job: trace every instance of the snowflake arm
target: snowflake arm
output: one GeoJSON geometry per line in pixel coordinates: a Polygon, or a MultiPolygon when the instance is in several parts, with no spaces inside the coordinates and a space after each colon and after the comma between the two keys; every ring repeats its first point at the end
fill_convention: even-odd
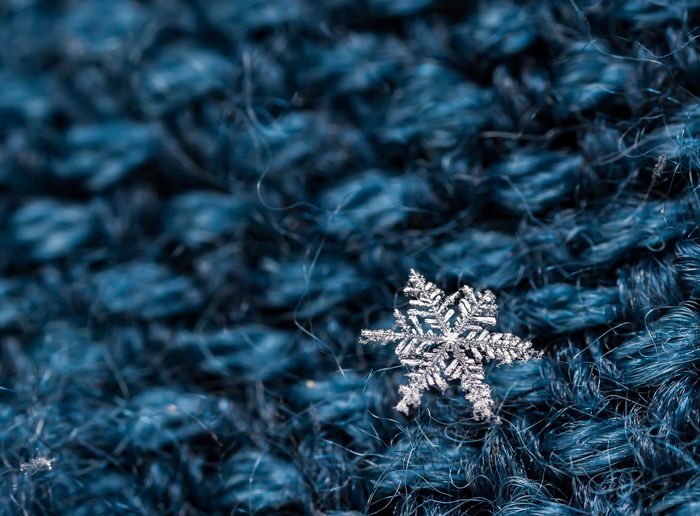
{"type": "Polygon", "coordinates": [[[475,292],[471,287],[463,286],[458,292],[462,297],[458,304],[458,309],[460,313],[455,323],[455,331],[460,333],[472,326],[479,328],[486,326],[490,327],[495,325],[498,312],[495,296],[489,289],[483,292],[475,292]]]}
{"type": "Polygon", "coordinates": [[[525,361],[532,358],[538,358],[541,354],[532,349],[532,343],[511,334],[491,332],[484,327],[495,326],[498,309],[494,295],[491,291],[477,292],[466,285],[450,296],[412,269],[404,293],[411,298],[405,315],[399,310],[393,311],[396,322],[392,330],[362,330],[360,341],[363,345],[373,342],[383,344],[396,343],[395,351],[402,365],[408,368],[408,383],[398,388],[402,397],[396,408],[407,415],[412,407],[420,407],[423,392],[432,387],[444,392],[448,387],[448,382],[458,380],[467,400],[472,402],[474,415],[478,418],[489,418],[493,416],[493,403],[490,386],[484,382],[484,360],[496,360],[509,364],[516,360],[525,361]]]}

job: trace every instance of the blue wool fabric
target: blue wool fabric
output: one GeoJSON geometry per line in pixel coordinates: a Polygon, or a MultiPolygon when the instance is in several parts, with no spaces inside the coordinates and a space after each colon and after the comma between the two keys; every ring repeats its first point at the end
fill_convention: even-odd
{"type": "Polygon", "coordinates": [[[445,0],[3,0],[0,14],[0,515],[253,515],[355,516],[368,515],[700,515],[700,77],[700,0],[449,1],[445,0]],[[407,418],[394,409],[404,377],[392,348],[357,344],[361,329],[389,328],[411,267],[448,292],[465,284],[495,292],[500,308],[498,329],[532,340],[543,359],[486,369],[499,420],[477,421],[459,388],[426,394],[421,407],[407,418]]]}

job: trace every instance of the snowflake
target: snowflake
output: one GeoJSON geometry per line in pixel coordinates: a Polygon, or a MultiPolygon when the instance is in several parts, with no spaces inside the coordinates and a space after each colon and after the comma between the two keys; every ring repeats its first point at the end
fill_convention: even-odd
{"type": "Polygon", "coordinates": [[[491,291],[477,292],[466,285],[450,296],[412,269],[404,293],[411,298],[410,307],[405,315],[398,310],[393,313],[397,323],[389,330],[362,330],[360,342],[364,344],[375,342],[382,344],[397,343],[395,351],[401,363],[410,370],[406,373],[409,383],[398,388],[402,398],[395,408],[408,416],[411,407],[420,405],[423,392],[433,386],[444,392],[448,387],[448,381],[459,379],[466,399],[472,402],[475,418],[490,418],[493,414],[493,403],[490,387],[484,381],[484,360],[493,359],[509,364],[514,360],[526,361],[531,358],[539,358],[542,354],[532,349],[532,343],[511,334],[493,333],[484,328],[495,326],[498,309],[494,295],[491,291]]]}

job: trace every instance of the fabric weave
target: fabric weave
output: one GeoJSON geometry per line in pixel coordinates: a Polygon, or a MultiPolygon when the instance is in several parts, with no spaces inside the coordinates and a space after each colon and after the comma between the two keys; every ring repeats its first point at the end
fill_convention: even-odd
{"type": "Polygon", "coordinates": [[[0,13],[0,514],[320,515],[583,514],[700,514],[700,249],[698,188],[700,113],[699,0],[522,0],[4,0],[0,13]],[[457,389],[426,395],[421,408],[407,418],[395,410],[403,374],[391,349],[358,344],[361,328],[389,328],[392,308],[404,308],[400,291],[412,267],[449,292],[464,284],[496,293],[500,310],[498,332],[513,332],[544,352],[542,360],[485,369],[500,424],[472,419],[472,407],[457,389]]]}

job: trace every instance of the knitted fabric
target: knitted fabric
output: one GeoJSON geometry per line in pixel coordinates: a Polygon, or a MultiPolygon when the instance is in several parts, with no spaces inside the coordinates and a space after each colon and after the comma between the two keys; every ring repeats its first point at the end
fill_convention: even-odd
{"type": "Polygon", "coordinates": [[[469,515],[691,514],[700,513],[700,279],[699,186],[700,0],[455,1],[443,0],[4,0],[0,13],[0,514],[85,515],[469,515]],[[531,340],[543,359],[485,369],[498,420],[478,421],[458,388],[424,395],[422,406],[407,417],[395,410],[404,373],[391,347],[358,344],[361,329],[389,328],[411,267],[448,292],[465,284],[496,293],[500,311],[498,328],[531,340]]]}

